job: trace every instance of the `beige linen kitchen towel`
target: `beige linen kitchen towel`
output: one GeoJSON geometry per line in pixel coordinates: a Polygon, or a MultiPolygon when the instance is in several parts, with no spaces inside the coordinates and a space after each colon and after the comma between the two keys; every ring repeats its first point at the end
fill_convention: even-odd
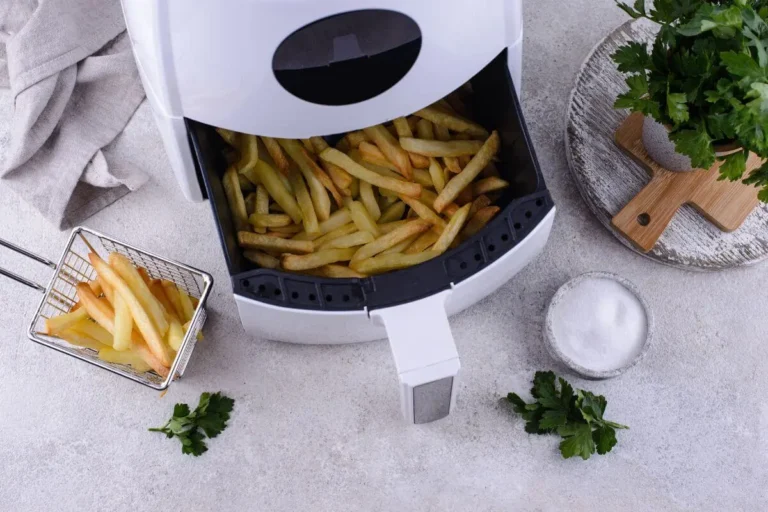
{"type": "Polygon", "coordinates": [[[147,176],[138,169],[111,170],[108,153],[102,151],[123,129],[143,99],[144,93],[135,65],[118,0],[1,0],[0,5],[0,87],[9,87],[13,103],[8,133],[0,142],[0,177],[4,183],[41,212],[44,217],[63,230],[73,226],[146,182],[147,176]]]}

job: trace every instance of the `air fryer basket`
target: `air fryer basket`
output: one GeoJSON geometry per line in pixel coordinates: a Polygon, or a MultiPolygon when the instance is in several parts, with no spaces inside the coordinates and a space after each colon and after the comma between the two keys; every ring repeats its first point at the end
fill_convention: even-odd
{"type": "Polygon", "coordinates": [[[389,307],[421,299],[447,289],[489,266],[523,240],[544,218],[554,205],[543,179],[526,127],[507,64],[507,51],[505,50],[470,80],[474,93],[468,100],[475,120],[489,130],[498,129],[502,142],[497,167],[501,176],[512,184],[495,203],[503,209],[484,229],[457,247],[432,260],[410,268],[360,279],[335,279],[296,274],[277,270],[260,268],[242,256],[221,179],[226,169],[226,162],[223,155],[224,143],[212,127],[190,119],[186,121],[199,176],[212,207],[235,293],[242,296],[281,307],[328,311],[346,311],[389,307]]]}

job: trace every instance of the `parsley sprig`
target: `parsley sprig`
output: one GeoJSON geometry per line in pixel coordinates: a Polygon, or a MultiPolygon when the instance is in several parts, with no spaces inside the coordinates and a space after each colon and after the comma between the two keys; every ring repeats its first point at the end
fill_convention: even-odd
{"type": "Polygon", "coordinates": [[[618,97],[614,107],[643,113],[671,127],[670,138],[675,144],[677,151],[688,156],[694,167],[709,169],[716,161],[721,161],[720,178],[754,185],[760,189],[759,198],[768,203],[768,162],[746,176],[746,160],[751,151],[766,160],[768,155],[768,0],[634,0],[633,5],[617,0],[618,6],[635,19],[647,18],[660,26],[650,54],[644,43],[634,41],[621,46],[612,56],[620,71],[628,75],[626,81],[629,90],[618,97]],[[714,144],[736,142],[744,149],[723,157],[716,157],[714,144]]]}
{"type": "Polygon", "coordinates": [[[177,437],[182,445],[182,453],[198,456],[208,450],[207,446],[204,440],[206,436],[210,438],[216,437],[225,429],[234,405],[234,399],[224,396],[219,392],[213,394],[206,392],[201,394],[197,408],[192,412],[187,404],[177,403],[174,407],[172,418],[162,427],[149,429],[149,431],[165,433],[168,438],[177,437]]]}
{"type": "Polygon", "coordinates": [[[515,393],[509,393],[506,400],[512,404],[513,410],[521,415],[526,420],[525,431],[532,434],[545,434],[556,433],[564,438],[559,447],[563,458],[569,458],[577,455],[586,460],[596,451],[601,455],[610,451],[617,444],[616,429],[628,429],[629,427],[606,420],[603,416],[607,403],[605,397],[583,390],[576,390],[562,378],[557,378],[553,372],[535,372],[531,394],[537,401],[528,404],[515,393]]]}

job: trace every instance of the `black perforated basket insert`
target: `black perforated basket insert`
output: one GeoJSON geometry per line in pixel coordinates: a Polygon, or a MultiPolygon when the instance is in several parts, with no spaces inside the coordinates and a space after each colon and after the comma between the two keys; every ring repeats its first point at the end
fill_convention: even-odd
{"type": "Polygon", "coordinates": [[[502,144],[497,165],[500,175],[512,184],[496,203],[503,209],[483,230],[459,246],[428,262],[406,269],[361,279],[329,279],[260,268],[242,256],[220,178],[226,169],[221,139],[212,127],[187,119],[187,127],[199,174],[212,208],[223,247],[235,294],[274,305],[298,309],[343,311],[380,308],[411,302],[437,293],[470,277],[490,265],[525,238],[546,216],[554,206],[541,174],[507,65],[506,49],[470,80],[474,92],[471,101],[474,118],[489,130],[497,129],[501,136],[502,144]]]}

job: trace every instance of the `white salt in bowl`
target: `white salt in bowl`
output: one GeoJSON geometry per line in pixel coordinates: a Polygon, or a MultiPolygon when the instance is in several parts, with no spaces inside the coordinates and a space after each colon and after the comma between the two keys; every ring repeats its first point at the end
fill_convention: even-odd
{"type": "Polygon", "coordinates": [[[604,379],[616,377],[639,362],[645,355],[651,343],[653,328],[653,318],[647,302],[633,283],[615,274],[604,272],[588,272],[572,279],[560,287],[551,300],[546,315],[544,330],[545,343],[551,356],[584,377],[592,379],[604,379]],[[593,302],[584,298],[597,296],[593,302]]]}

